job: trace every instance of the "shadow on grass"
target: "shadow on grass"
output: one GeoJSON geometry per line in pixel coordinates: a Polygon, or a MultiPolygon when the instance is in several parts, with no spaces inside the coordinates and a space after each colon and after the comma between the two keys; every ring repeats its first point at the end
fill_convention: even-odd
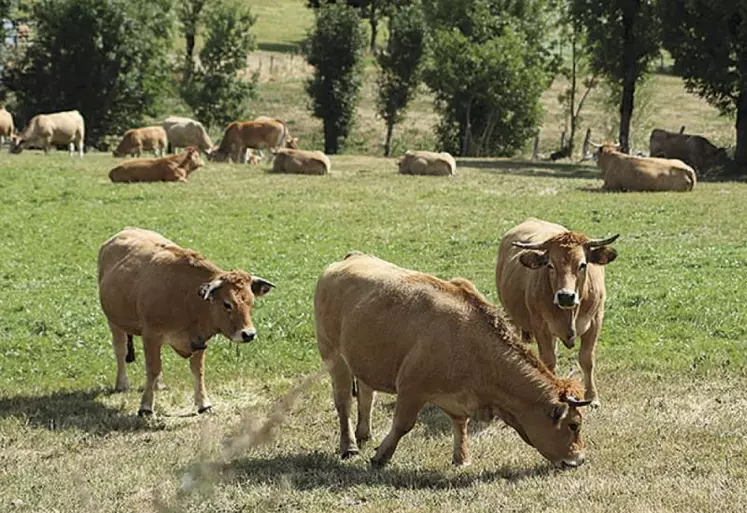
{"type": "Polygon", "coordinates": [[[286,53],[300,53],[300,43],[278,42],[260,42],[257,46],[258,50],[271,52],[286,53]]]}
{"type": "Polygon", "coordinates": [[[15,417],[29,425],[54,431],[68,429],[77,429],[94,434],[105,434],[110,432],[155,431],[164,429],[163,423],[141,418],[132,413],[123,413],[118,409],[110,407],[97,400],[99,396],[110,394],[102,390],[88,390],[86,391],[63,391],[43,396],[14,396],[0,398],[0,419],[15,417]]]}
{"type": "MultiPolygon", "coordinates": [[[[437,406],[427,403],[419,413],[418,418],[418,422],[424,426],[424,433],[426,437],[447,436],[452,436],[452,425],[451,418],[437,406]]],[[[489,426],[489,422],[479,422],[472,419],[468,425],[468,434],[473,435],[482,431],[489,426]]],[[[393,417],[396,400],[382,403],[382,408],[387,412],[390,419],[393,417]]],[[[495,421],[500,423],[500,419],[495,421]]]]}
{"type": "Polygon", "coordinates": [[[568,178],[577,179],[593,179],[601,177],[600,171],[595,168],[579,164],[571,164],[516,160],[491,160],[469,159],[457,159],[457,163],[458,167],[470,167],[499,173],[539,177],[568,178]]]}
{"type": "Polygon", "coordinates": [[[500,480],[518,481],[523,479],[548,475],[557,471],[548,464],[542,464],[532,467],[521,468],[515,467],[504,467],[493,470],[471,473],[467,470],[456,474],[427,469],[419,470],[397,468],[396,463],[382,469],[372,469],[369,465],[361,466],[346,462],[331,454],[314,452],[310,453],[281,455],[269,459],[262,457],[240,459],[223,467],[224,475],[230,475],[234,480],[264,482],[278,480],[289,483],[296,490],[308,490],[320,488],[332,491],[338,491],[361,485],[370,486],[386,486],[398,489],[423,489],[440,490],[471,487],[475,484],[500,480]]]}

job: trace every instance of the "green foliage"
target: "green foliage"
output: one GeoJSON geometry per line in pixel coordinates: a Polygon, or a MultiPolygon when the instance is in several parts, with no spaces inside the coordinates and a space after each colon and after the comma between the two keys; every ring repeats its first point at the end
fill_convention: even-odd
{"type": "Polygon", "coordinates": [[[15,114],[19,121],[27,121],[36,113],[78,109],[86,121],[86,139],[95,145],[108,134],[119,134],[141,123],[145,115],[156,116],[162,100],[169,94],[171,80],[168,54],[172,39],[173,18],[170,0],[45,0],[37,4],[33,10],[34,34],[33,41],[26,52],[7,61],[4,82],[16,98],[15,114]]]}
{"type": "Polygon", "coordinates": [[[425,83],[434,91],[436,108],[442,116],[437,132],[442,148],[450,152],[467,156],[512,155],[536,132],[541,120],[540,96],[548,84],[548,68],[551,58],[545,37],[546,29],[545,1],[495,2],[484,0],[426,0],[425,5],[433,30],[430,57],[424,75],[425,83]]]}
{"type": "Polygon", "coordinates": [[[379,114],[387,123],[387,133],[385,155],[389,156],[391,152],[391,140],[393,126],[402,120],[406,108],[413,97],[421,77],[422,59],[425,48],[425,25],[421,5],[410,5],[391,11],[389,25],[389,38],[386,47],[376,56],[379,65],[377,107],[379,114]]]}
{"type": "Polygon", "coordinates": [[[251,29],[256,20],[249,7],[242,3],[221,2],[207,10],[205,24],[207,31],[204,45],[200,52],[200,64],[194,72],[191,78],[183,87],[183,95],[186,101],[193,109],[196,115],[207,127],[224,124],[239,119],[246,113],[248,101],[256,97],[256,73],[249,81],[245,76],[247,57],[257,46],[251,29]]]}
{"type": "Polygon", "coordinates": [[[366,34],[360,23],[355,9],[343,4],[324,4],[317,10],[315,26],[304,41],[303,47],[308,63],[315,68],[313,76],[306,84],[306,90],[311,98],[311,109],[315,117],[322,119],[324,126],[325,152],[332,154],[337,153],[350,132],[359,96],[363,73],[362,59],[366,42],[366,34]]]}

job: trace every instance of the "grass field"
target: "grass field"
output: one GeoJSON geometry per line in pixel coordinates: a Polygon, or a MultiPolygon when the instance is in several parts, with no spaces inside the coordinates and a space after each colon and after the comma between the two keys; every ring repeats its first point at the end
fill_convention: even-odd
{"type": "MultiPolygon", "coordinates": [[[[545,166],[505,160],[461,160],[458,175],[448,179],[396,176],[394,160],[351,156],[333,157],[330,177],[276,176],[259,167],[209,165],[197,171],[189,184],[112,185],[105,178],[115,159],[91,153],[82,160],[25,151],[21,156],[0,155],[0,429],[0,511],[45,512],[433,511],[488,511],[741,512],[747,505],[747,398],[747,293],[742,280],[747,257],[743,219],[747,216],[747,184],[701,184],[690,194],[599,194],[598,172],[591,166],[545,166]],[[343,463],[336,458],[337,426],[327,374],[297,389],[299,400],[269,419],[270,434],[260,429],[281,398],[322,367],[313,337],[312,297],[315,280],[324,267],[354,248],[442,277],[465,276],[495,301],[494,264],[501,234],[530,215],[545,218],[599,237],[619,232],[619,258],[607,268],[608,309],[597,358],[602,409],[587,414],[585,427],[590,463],[575,471],[557,472],[501,423],[472,425],[473,466],[458,471],[450,467],[451,431],[447,417],[427,407],[386,470],[371,471],[366,462],[391,421],[393,397],[383,396],[375,408],[374,443],[357,458],[343,463]],[[277,283],[275,291],[258,301],[253,316],[260,338],[239,348],[223,338],[214,339],[207,356],[206,382],[216,410],[213,415],[193,416],[188,364],[167,348],[164,352],[164,391],[157,392],[157,416],[144,420],[135,416],[144,379],[142,350],[129,370],[133,391],[113,395],[115,366],[108,331],[97,300],[96,255],[100,243],[127,224],[155,229],[178,243],[200,251],[224,268],[241,267],[277,283]],[[225,459],[226,436],[245,450],[225,459]]],[[[560,373],[574,367],[574,352],[561,348],[560,373]]]]}

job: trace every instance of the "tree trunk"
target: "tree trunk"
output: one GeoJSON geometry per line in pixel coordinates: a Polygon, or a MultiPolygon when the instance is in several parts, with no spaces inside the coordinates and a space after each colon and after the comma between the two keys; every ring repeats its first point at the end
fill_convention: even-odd
{"type": "Polygon", "coordinates": [[[570,158],[572,158],[573,153],[577,119],[575,105],[576,107],[577,75],[577,63],[578,59],[576,46],[577,40],[577,27],[574,22],[572,30],[571,49],[571,66],[570,105],[570,118],[569,122],[570,126],[570,132],[567,147],[561,147],[561,151],[565,151],[570,158]]]}
{"type": "Polygon", "coordinates": [[[378,23],[377,13],[376,8],[377,0],[371,0],[370,4],[369,13],[369,21],[371,29],[370,52],[371,54],[375,54],[378,23]]]}
{"type": "Polygon", "coordinates": [[[338,139],[336,131],[333,127],[333,120],[328,120],[323,120],[324,128],[324,138],[325,154],[337,154],[338,150],[338,139]]]}
{"type": "Polygon", "coordinates": [[[195,30],[185,29],[185,62],[183,74],[183,81],[186,83],[191,77],[194,65],[193,57],[195,45],[195,30]]]}
{"type": "Polygon", "coordinates": [[[636,46],[634,36],[634,25],[639,6],[640,0],[633,0],[630,4],[630,9],[623,9],[623,22],[624,34],[622,62],[623,62],[623,87],[620,108],[620,119],[619,142],[625,153],[629,153],[630,149],[630,128],[634,104],[635,85],[638,73],[637,72],[636,46]]]}
{"type": "Polygon", "coordinates": [[[747,84],[743,84],[741,88],[738,99],[736,125],[737,137],[737,143],[735,153],[735,161],[738,167],[739,174],[747,174],[747,84]]]}
{"type": "Polygon", "coordinates": [[[467,105],[465,119],[464,132],[462,142],[461,152],[461,156],[468,156],[471,140],[472,129],[471,124],[471,108],[472,100],[471,97],[467,105]]]}
{"type": "Polygon", "coordinates": [[[387,157],[391,156],[392,139],[394,123],[387,121],[387,128],[385,144],[385,156],[387,157]]]}

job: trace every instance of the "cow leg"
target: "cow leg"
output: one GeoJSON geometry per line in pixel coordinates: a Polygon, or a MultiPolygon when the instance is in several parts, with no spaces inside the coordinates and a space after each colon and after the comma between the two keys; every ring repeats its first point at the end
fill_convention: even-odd
{"type": "Polygon", "coordinates": [[[242,164],[246,164],[248,162],[248,158],[250,150],[249,148],[246,148],[241,151],[240,157],[240,161],[242,164]]]}
{"type": "Polygon", "coordinates": [[[120,328],[109,322],[109,326],[112,334],[112,344],[116,359],[117,365],[117,369],[115,387],[115,392],[125,392],[128,388],[128,380],[126,372],[126,362],[128,354],[128,334],[120,328]]]}
{"type": "Polygon", "coordinates": [[[69,156],[73,156],[75,152],[75,145],[72,141],[68,144],[69,156]]]}
{"type": "Polygon", "coordinates": [[[358,380],[358,392],[357,396],[358,412],[358,420],[355,435],[358,444],[361,448],[367,441],[371,439],[371,417],[375,394],[372,388],[358,380]]]}
{"type": "Polygon", "coordinates": [[[405,394],[399,393],[397,399],[392,426],[389,432],[377,450],[371,461],[372,466],[378,468],[385,466],[390,460],[394,453],[401,438],[412,430],[417,419],[418,413],[426,402],[418,397],[410,397],[405,394]]]}
{"type": "Polygon", "coordinates": [[[162,366],[161,363],[161,350],[160,341],[151,337],[144,335],[143,338],[146,372],[146,382],[143,394],[141,400],[141,406],[138,415],[143,416],[152,414],[154,410],[154,405],[155,399],[154,394],[156,386],[160,378],[162,366]]]}
{"type": "Polygon", "coordinates": [[[194,380],[194,401],[195,405],[198,409],[198,413],[203,413],[211,410],[212,406],[205,389],[204,380],[204,372],[205,350],[201,350],[193,353],[190,358],[190,365],[194,380]]]}
{"type": "Polygon", "coordinates": [[[452,417],[453,443],[453,451],[452,464],[456,466],[466,466],[470,464],[467,428],[469,420],[468,418],[458,417],[452,417]]]}
{"type": "Polygon", "coordinates": [[[590,406],[597,409],[601,404],[598,398],[594,375],[595,355],[595,350],[602,321],[601,316],[598,316],[594,321],[586,332],[581,335],[581,345],[578,358],[579,363],[584,375],[585,393],[584,399],[592,401],[590,406]]]}
{"type": "Polygon", "coordinates": [[[538,348],[539,356],[542,361],[548,368],[551,372],[555,373],[556,363],[555,340],[551,332],[545,329],[533,329],[534,336],[538,344],[538,348]]]}
{"type": "Polygon", "coordinates": [[[357,454],[359,450],[353,435],[353,431],[350,416],[352,403],[353,381],[352,373],[343,358],[339,354],[325,361],[329,370],[332,380],[334,402],[339,417],[340,433],[340,441],[339,452],[342,459],[346,459],[357,454]]]}

